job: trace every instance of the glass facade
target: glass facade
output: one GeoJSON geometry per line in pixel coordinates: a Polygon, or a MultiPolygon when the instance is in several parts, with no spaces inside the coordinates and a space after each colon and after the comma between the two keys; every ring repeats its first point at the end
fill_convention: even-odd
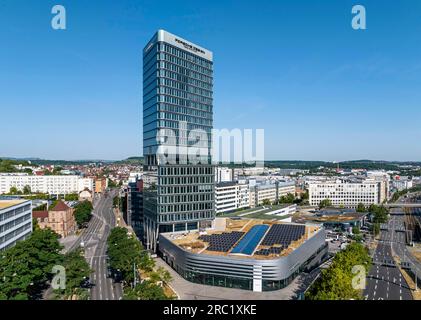
{"type": "Polygon", "coordinates": [[[156,252],[158,232],[182,231],[198,229],[203,221],[214,220],[214,170],[211,160],[211,150],[213,119],[213,63],[208,54],[202,49],[176,36],[159,30],[144,49],[143,58],[143,142],[144,166],[144,198],[145,240],[148,248],[156,252]],[[194,154],[189,154],[194,146],[194,154]]]}
{"type": "MultiPolygon", "coordinates": [[[[163,255],[162,258],[179,274],[184,278],[189,281],[200,284],[247,290],[253,290],[253,266],[231,265],[227,267],[221,267],[220,264],[224,262],[214,263],[200,261],[194,262],[190,261],[188,267],[184,268],[173,259],[167,255],[163,255]],[[204,272],[203,267],[206,263],[208,270],[204,272]],[[249,272],[249,277],[245,277],[245,273],[249,272]]],[[[262,287],[262,291],[274,291],[282,289],[288,286],[301,272],[309,272],[319,264],[320,260],[325,260],[327,256],[328,248],[327,244],[324,244],[308,258],[293,272],[286,278],[274,280],[273,277],[268,270],[274,269],[274,266],[267,267],[263,267],[262,287]]]]}

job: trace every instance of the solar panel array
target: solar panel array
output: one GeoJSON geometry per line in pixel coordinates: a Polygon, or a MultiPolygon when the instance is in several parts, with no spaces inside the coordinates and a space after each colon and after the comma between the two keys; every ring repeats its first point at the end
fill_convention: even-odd
{"type": "Polygon", "coordinates": [[[271,248],[267,248],[261,249],[255,252],[255,255],[262,255],[267,256],[271,254],[280,254],[284,248],[282,247],[269,247],[271,248]]]}
{"type": "Polygon", "coordinates": [[[199,239],[210,244],[206,250],[213,251],[224,252],[228,252],[240,239],[244,234],[244,232],[235,231],[228,233],[206,235],[202,235],[197,239],[199,239]]]}
{"type": "Polygon", "coordinates": [[[296,225],[278,224],[274,224],[267,233],[265,237],[261,243],[261,245],[266,246],[272,246],[276,244],[281,245],[286,248],[292,243],[290,242],[296,241],[302,237],[305,233],[305,225],[296,225]]]}

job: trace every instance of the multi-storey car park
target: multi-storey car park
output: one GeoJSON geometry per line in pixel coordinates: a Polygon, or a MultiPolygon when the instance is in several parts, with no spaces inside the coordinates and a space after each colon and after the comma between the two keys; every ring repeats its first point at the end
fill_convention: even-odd
{"type": "Polygon", "coordinates": [[[259,292],[277,290],[287,286],[300,272],[308,270],[320,264],[327,254],[327,247],[325,241],[325,230],[318,225],[310,225],[286,223],[282,223],[271,220],[215,218],[214,228],[205,230],[185,232],[161,233],[159,237],[160,254],[167,263],[184,278],[192,282],[208,285],[237,288],[259,292]]]}

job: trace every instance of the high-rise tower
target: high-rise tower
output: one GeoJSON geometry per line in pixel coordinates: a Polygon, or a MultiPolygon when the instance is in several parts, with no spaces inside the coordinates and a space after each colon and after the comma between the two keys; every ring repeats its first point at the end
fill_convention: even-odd
{"type": "Polygon", "coordinates": [[[215,216],[214,205],[214,167],[212,166],[211,151],[213,119],[213,61],[212,52],[160,29],[143,49],[143,143],[144,165],[144,218],[145,242],[148,249],[156,251],[158,234],[162,232],[172,232],[193,230],[210,227],[215,216]]]}

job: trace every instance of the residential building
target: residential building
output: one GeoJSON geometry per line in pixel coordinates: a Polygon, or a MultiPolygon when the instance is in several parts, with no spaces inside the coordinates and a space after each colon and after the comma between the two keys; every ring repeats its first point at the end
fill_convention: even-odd
{"type": "Polygon", "coordinates": [[[212,52],[177,36],[163,30],[158,30],[143,50],[143,118],[144,198],[145,242],[148,249],[157,252],[158,234],[162,232],[195,230],[210,226],[215,218],[214,201],[214,186],[215,174],[211,159],[211,151],[213,119],[213,62],[212,52]],[[188,149],[192,144],[192,139],[195,143],[195,157],[188,156],[188,149]]]}
{"type": "Polygon", "coordinates": [[[106,178],[96,178],[95,181],[95,193],[103,193],[108,186],[108,179],[106,178]]]}
{"type": "Polygon", "coordinates": [[[25,186],[29,186],[32,192],[55,194],[64,194],[77,193],[87,188],[92,191],[93,187],[93,182],[90,178],[85,178],[75,175],[46,175],[40,176],[36,175],[20,174],[15,173],[7,174],[2,173],[0,176],[0,194],[9,193],[11,188],[13,187],[22,192],[25,186]]]}
{"type": "Polygon", "coordinates": [[[11,247],[17,243],[15,242],[28,238],[32,231],[32,209],[30,200],[4,200],[0,199],[0,251],[11,247]]]}
{"type": "Polygon", "coordinates": [[[74,215],[74,209],[65,204],[63,201],[59,201],[53,208],[47,211],[33,211],[33,217],[37,220],[38,224],[41,229],[49,228],[58,234],[62,237],[66,237],[73,234],[76,231],[77,227],[74,215]]]}
{"type": "Polygon", "coordinates": [[[368,207],[373,204],[377,205],[381,203],[383,198],[381,193],[382,187],[382,183],[373,179],[368,179],[360,181],[348,181],[339,179],[335,181],[321,182],[313,182],[309,184],[309,203],[313,206],[318,206],[322,200],[329,199],[332,203],[333,206],[343,206],[353,208],[357,207],[361,203],[368,207]]]}

